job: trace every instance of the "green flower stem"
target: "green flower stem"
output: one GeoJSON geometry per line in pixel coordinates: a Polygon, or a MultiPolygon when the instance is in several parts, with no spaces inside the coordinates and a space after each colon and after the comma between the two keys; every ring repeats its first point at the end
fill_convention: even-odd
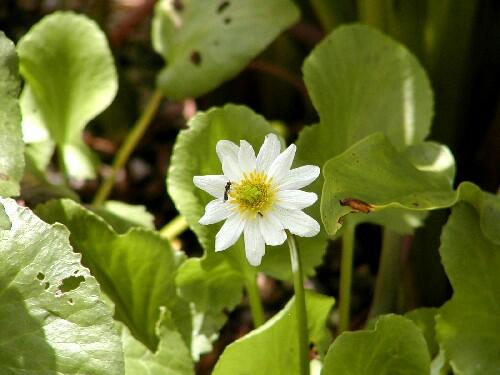
{"type": "Polygon", "coordinates": [[[303,283],[303,275],[297,244],[294,236],[288,231],[288,230],[286,231],[290,252],[291,266],[292,270],[295,296],[296,316],[298,325],[299,347],[300,369],[300,375],[309,375],[309,346],[308,327],[305,300],[305,295],[303,283]]]}
{"type": "Polygon", "coordinates": [[[170,241],[171,241],[177,237],[186,230],[189,228],[188,224],[186,220],[183,216],[179,215],[166,224],[163,228],[160,229],[160,235],[170,241]]]}
{"type": "Polygon", "coordinates": [[[254,326],[256,328],[262,325],[265,321],[263,308],[257,284],[257,273],[248,273],[245,277],[245,284],[248,298],[252,314],[254,326]]]}
{"type": "Polygon", "coordinates": [[[385,228],[383,234],[382,248],[380,262],[373,300],[369,315],[370,319],[389,312],[394,312],[397,306],[399,285],[400,285],[401,265],[401,258],[400,254],[401,248],[401,236],[392,230],[385,228]]]}
{"type": "Polygon", "coordinates": [[[63,178],[65,185],[69,186],[69,176],[64,160],[64,155],[62,146],[57,145],[59,146],[56,146],[57,157],[57,161],[59,169],[59,171],[61,174],[63,178]]]}
{"type": "Polygon", "coordinates": [[[145,132],[158,108],[162,99],[162,94],[157,89],[149,100],[141,116],[136,123],[121,146],[113,162],[111,173],[106,177],[104,181],[100,186],[93,201],[93,205],[101,205],[108,197],[113,187],[118,172],[125,164],[145,132]]]}
{"type": "Polygon", "coordinates": [[[350,322],[350,307],[351,297],[352,275],[354,250],[355,230],[355,226],[351,224],[347,223],[344,226],[344,232],[342,238],[342,249],[341,266],[340,281],[339,304],[339,318],[338,335],[344,331],[348,330],[350,322]]]}

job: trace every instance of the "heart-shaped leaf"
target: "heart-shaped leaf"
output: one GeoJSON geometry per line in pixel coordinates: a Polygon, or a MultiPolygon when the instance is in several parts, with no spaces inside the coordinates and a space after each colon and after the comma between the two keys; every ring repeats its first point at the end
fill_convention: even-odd
{"type": "Polygon", "coordinates": [[[105,36],[96,23],[84,16],[68,12],[57,12],[43,18],[19,41],[17,48],[20,60],[20,71],[33,95],[34,105],[38,108],[41,118],[51,137],[56,143],[64,162],[66,172],[77,178],[89,178],[94,176],[94,168],[90,151],[81,139],[81,133],[87,123],[104,110],[112,101],[117,91],[117,78],[112,56],[105,36]]]}
{"type": "MultiPolygon", "coordinates": [[[[500,325],[500,301],[498,297],[500,290],[500,242],[494,243],[482,231],[479,213],[466,203],[459,203],[452,209],[452,213],[442,232],[440,252],[442,261],[453,288],[453,297],[438,312],[436,329],[439,342],[455,373],[471,375],[490,374],[498,373],[500,367],[500,337],[497,332],[500,325]]],[[[495,217],[486,217],[482,220],[492,220],[499,224],[500,214],[498,210],[495,217]]],[[[499,203],[499,197],[490,197],[499,203]]]]}
{"type": "Polygon", "coordinates": [[[184,260],[183,254],[172,250],[168,242],[155,232],[140,228],[134,228],[122,235],[118,234],[105,222],[99,217],[71,200],[54,200],[37,207],[37,213],[48,222],[61,222],[71,230],[70,240],[76,250],[82,254],[82,262],[89,267],[92,273],[100,283],[103,290],[115,305],[115,317],[126,325],[133,335],[151,350],[155,351],[158,341],[155,326],[159,318],[161,305],[167,307],[172,313],[172,318],[189,348],[191,337],[191,315],[187,303],[176,295],[175,277],[178,267],[184,260]]]}
{"type": "MultiPolygon", "coordinates": [[[[295,305],[295,301],[293,297],[281,311],[263,325],[228,346],[222,354],[213,371],[213,375],[256,374],[266,374],[270,373],[281,374],[299,374],[298,338],[295,305]]],[[[306,306],[308,321],[309,336],[311,341],[322,349],[330,340],[330,335],[326,327],[326,320],[334,302],[332,298],[310,292],[306,292],[306,306]]]]}
{"type": "Polygon", "coordinates": [[[157,79],[157,86],[168,98],[179,99],[199,96],[215,88],[238,73],[255,57],[260,53],[283,31],[290,26],[298,19],[299,13],[292,0],[255,0],[251,1],[217,0],[196,1],[192,0],[161,0],[156,4],[152,35],[154,49],[167,60],[167,65],[160,73],[157,79]],[[279,15],[271,18],[270,15],[279,15]]]}
{"type": "Polygon", "coordinates": [[[20,89],[20,79],[18,73],[18,60],[14,45],[0,30],[0,146],[1,150],[0,155],[0,196],[5,197],[19,195],[19,182],[22,178],[24,167],[24,157],[23,153],[24,145],[22,137],[21,124],[21,114],[18,101],[20,89]]]}
{"type": "Polygon", "coordinates": [[[122,350],[119,336],[113,325],[112,313],[100,296],[99,284],[80,263],[81,256],[73,252],[68,239],[69,233],[61,224],[50,225],[43,222],[28,209],[18,206],[13,200],[0,200],[12,224],[10,229],[0,231],[0,337],[0,373],[16,375],[27,374],[58,374],[121,375],[124,371],[122,350]]]}
{"type": "Polygon", "coordinates": [[[322,375],[364,375],[368,374],[389,375],[422,375],[430,373],[430,359],[424,336],[414,323],[404,317],[396,315],[387,315],[379,318],[373,330],[353,332],[344,332],[332,344],[326,356],[322,375]]]}

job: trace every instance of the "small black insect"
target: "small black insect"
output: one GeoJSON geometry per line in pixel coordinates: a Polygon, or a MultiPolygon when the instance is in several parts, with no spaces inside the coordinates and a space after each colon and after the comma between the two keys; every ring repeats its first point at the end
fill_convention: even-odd
{"type": "Polygon", "coordinates": [[[263,217],[263,214],[260,212],[258,212],[258,215],[261,217],[263,217]]]}
{"type": "Polygon", "coordinates": [[[225,186],[224,197],[224,202],[228,200],[228,196],[230,189],[231,185],[231,181],[228,181],[225,186]]]}

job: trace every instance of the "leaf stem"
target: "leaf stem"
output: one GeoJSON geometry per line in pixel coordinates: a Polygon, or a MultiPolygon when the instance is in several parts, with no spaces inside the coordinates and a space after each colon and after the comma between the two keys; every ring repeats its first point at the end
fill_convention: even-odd
{"type": "Polygon", "coordinates": [[[295,297],[296,316],[298,327],[299,350],[300,368],[300,375],[309,375],[309,345],[308,328],[304,289],[303,282],[303,274],[297,244],[294,236],[287,230],[286,233],[290,252],[291,266],[293,277],[295,297]]]}
{"type": "Polygon", "coordinates": [[[113,162],[111,173],[106,177],[100,186],[94,198],[93,203],[95,205],[101,205],[108,197],[113,187],[118,172],[125,164],[145,132],[158,108],[161,102],[162,96],[159,90],[156,90],[150,98],[142,114],[129,133],[121,146],[113,162]]]}
{"type": "Polygon", "coordinates": [[[189,227],[186,220],[183,216],[179,215],[170,221],[164,226],[160,230],[160,235],[170,241],[171,241],[177,237],[182,233],[189,227]]]}
{"type": "Polygon", "coordinates": [[[258,288],[257,281],[257,274],[253,273],[248,273],[245,278],[246,289],[251,310],[254,327],[256,328],[262,325],[265,321],[263,308],[258,288]]]}
{"type": "Polygon", "coordinates": [[[401,265],[401,236],[397,233],[384,227],[379,269],[376,282],[374,295],[369,315],[369,319],[377,317],[379,315],[395,311],[397,305],[398,291],[400,283],[401,265]]]}
{"type": "Polygon", "coordinates": [[[344,226],[344,232],[342,238],[342,247],[341,266],[340,281],[339,304],[339,318],[338,335],[344,331],[348,330],[350,322],[350,306],[351,298],[352,276],[354,250],[355,230],[355,225],[347,223],[344,226]]]}

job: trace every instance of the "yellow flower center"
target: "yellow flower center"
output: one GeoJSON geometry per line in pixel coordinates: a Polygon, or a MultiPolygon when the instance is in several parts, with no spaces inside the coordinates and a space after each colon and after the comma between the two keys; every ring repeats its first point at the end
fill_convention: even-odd
{"type": "Polygon", "coordinates": [[[232,184],[229,194],[232,203],[236,205],[241,214],[244,214],[254,218],[258,215],[262,215],[269,210],[274,205],[277,189],[272,182],[263,172],[254,171],[248,174],[244,174],[242,180],[238,183],[232,184]]]}

